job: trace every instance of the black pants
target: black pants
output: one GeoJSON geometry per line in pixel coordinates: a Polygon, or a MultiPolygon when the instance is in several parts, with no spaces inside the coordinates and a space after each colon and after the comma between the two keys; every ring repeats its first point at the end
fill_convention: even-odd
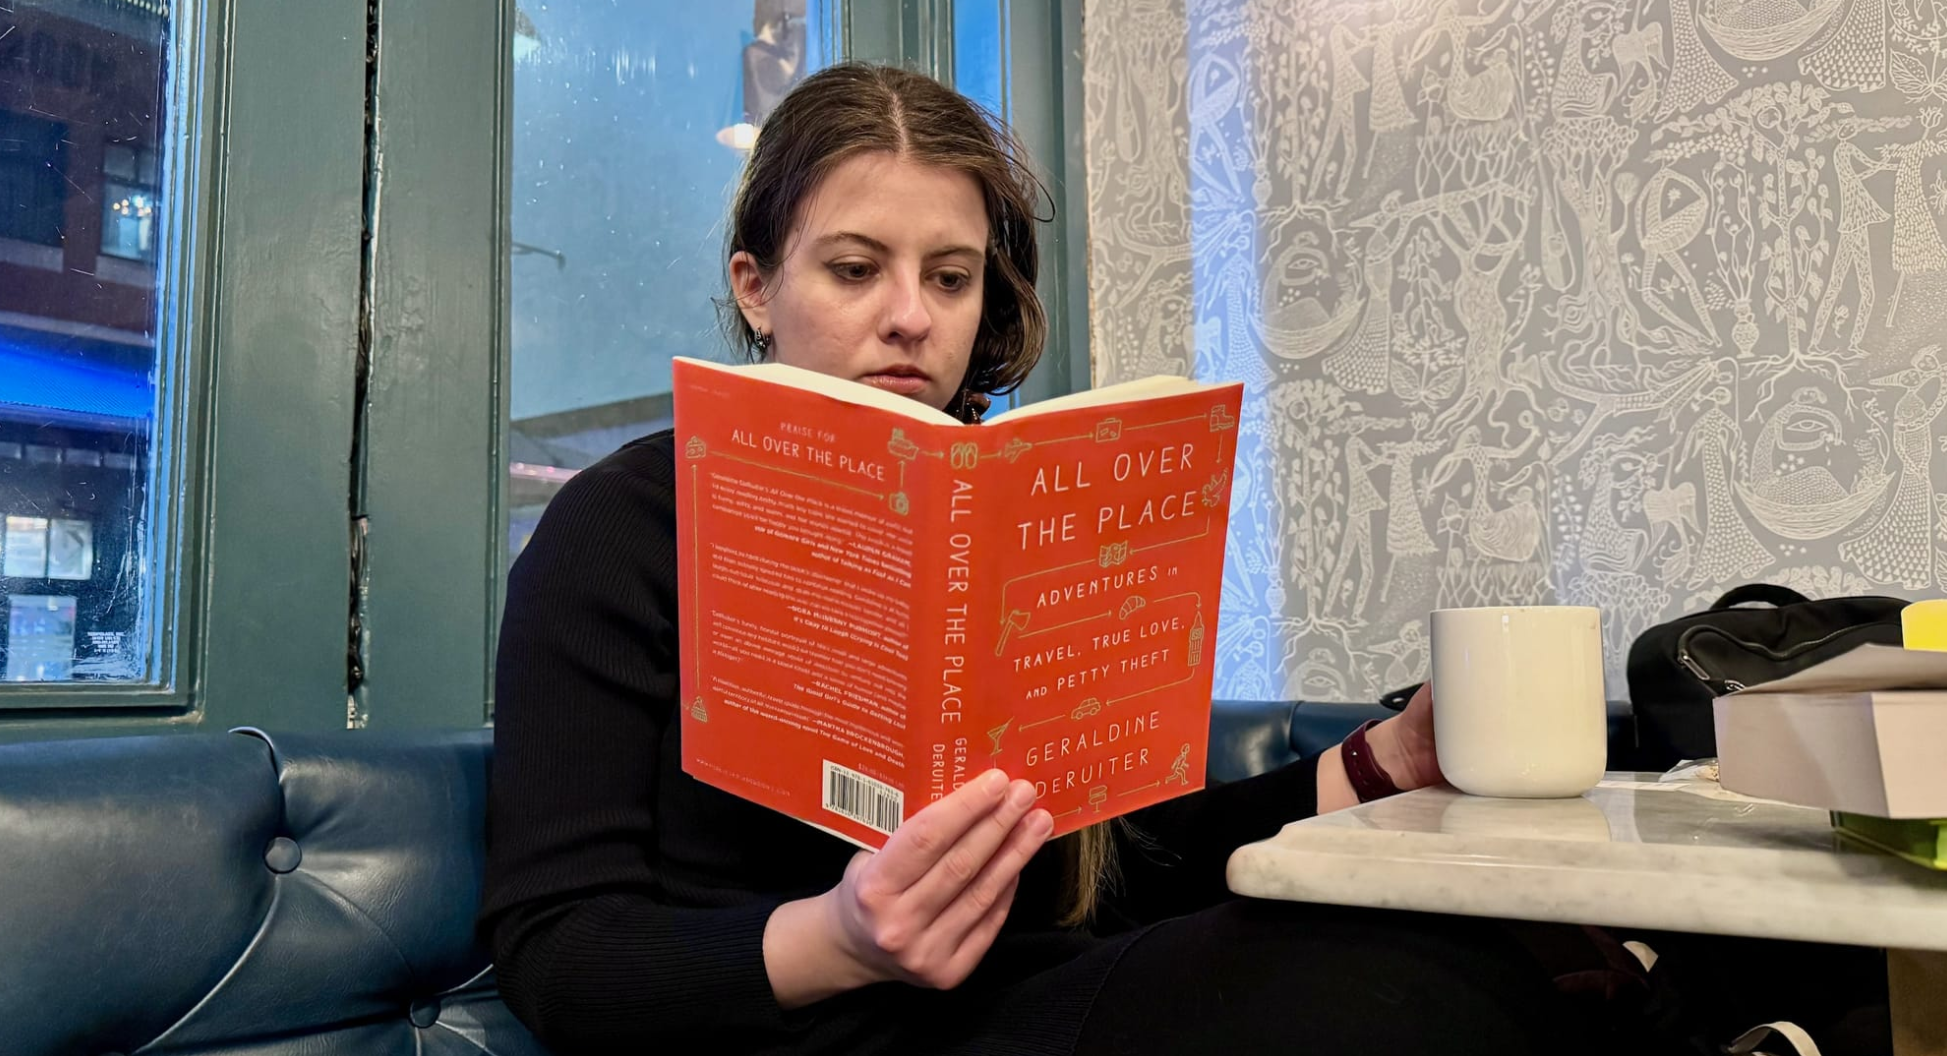
{"type": "Polygon", "coordinates": [[[1311,1056],[1406,1054],[1521,1056],[1581,1051],[1561,1013],[1562,1005],[1543,966],[1504,930],[1491,921],[1241,900],[1155,926],[1126,949],[1107,978],[1081,1030],[1074,1056],[1146,1056],[1185,1053],[1301,1053],[1311,1056]]]}

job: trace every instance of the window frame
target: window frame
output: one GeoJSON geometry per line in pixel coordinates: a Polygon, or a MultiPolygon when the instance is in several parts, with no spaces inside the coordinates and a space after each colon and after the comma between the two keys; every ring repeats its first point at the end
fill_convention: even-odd
{"type": "Polygon", "coordinates": [[[171,188],[158,255],[157,370],[161,383],[151,443],[147,556],[154,575],[143,600],[155,647],[151,682],[28,683],[0,685],[0,740],[213,728],[243,720],[298,729],[343,726],[344,618],[349,550],[344,529],[346,449],[327,440],[350,437],[359,233],[363,220],[364,2],[323,0],[286,9],[239,0],[185,0],[172,15],[166,52],[164,187],[171,188]],[[308,205],[293,217],[290,201],[308,205]]]}
{"type": "MultiPolygon", "coordinates": [[[[514,0],[314,0],[300,5],[184,0],[170,25],[164,188],[169,190],[157,267],[166,274],[156,327],[162,388],[152,447],[150,612],[156,644],[155,682],[0,684],[0,741],[227,728],[241,723],[299,730],[477,725],[492,716],[492,669],[506,566],[506,451],[509,402],[514,0]]],[[[1006,20],[1011,119],[1040,163],[1061,220],[1043,235],[1042,295],[1050,313],[1050,350],[1020,394],[1036,400],[1088,384],[1080,143],[1080,0],[996,0],[1006,20]]],[[[821,0],[829,17],[813,27],[822,53],[906,65],[952,82],[953,0],[821,0]]]]}

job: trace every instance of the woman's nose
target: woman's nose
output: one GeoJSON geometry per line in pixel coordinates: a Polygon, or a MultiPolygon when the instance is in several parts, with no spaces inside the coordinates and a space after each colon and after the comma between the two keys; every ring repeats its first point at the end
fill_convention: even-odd
{"type": "Polygon", "coordinates": [[[931,325],[930,310],[926,302],[922,277],[915,274],[897,274],[887,286],[889,301],[882,321],[881,338],[890,341],[921,341],[929,334],[931,325]]]}

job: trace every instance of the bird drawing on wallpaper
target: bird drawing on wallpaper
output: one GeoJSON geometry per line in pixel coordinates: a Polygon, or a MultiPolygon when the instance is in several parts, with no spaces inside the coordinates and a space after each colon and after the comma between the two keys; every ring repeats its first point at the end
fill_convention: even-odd
{"type": "Polygon", "coordinates": [[[1933,423],[1947,404],[1947,375],[1943,374],[1939,345],[1929,345],[1916,352],[1908,369],[1873,380],[1875,386],[1902,392],[1893,412],[1893,451],[1898,464],[1898,480],[1892,500],[1873,527],[1861,535],[1840,544],[1839,554],[1870,579],[1912,590],[1933,586],[1932,544],[1933,494],[1931,459],[1934,442],[1933,423]],[[1931,396],[1924,394],[1930,385],[1934,388],[1931,396]]]}

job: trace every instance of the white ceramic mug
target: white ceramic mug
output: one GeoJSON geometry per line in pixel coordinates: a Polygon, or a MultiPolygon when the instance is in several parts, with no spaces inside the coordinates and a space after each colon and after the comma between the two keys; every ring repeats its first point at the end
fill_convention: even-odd
{"type": "Polygon", "coordinates": [[[1606,720],[1599,612],[1593,607],[1533,606],[1435,610],[1431,618],[1432,674],[1437,755],[1443,774],[1454,787],[1472,795],[1519,798],[1577,797],[1600,782],[1606,762],[1606,720]]]}

